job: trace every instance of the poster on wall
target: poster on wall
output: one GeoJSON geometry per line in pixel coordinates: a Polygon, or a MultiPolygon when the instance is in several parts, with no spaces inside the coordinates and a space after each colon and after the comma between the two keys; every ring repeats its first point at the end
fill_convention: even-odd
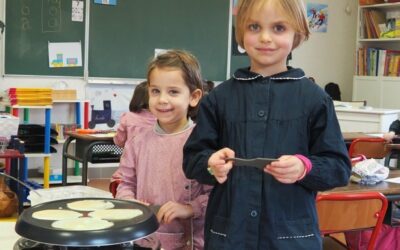
{"type": "Polygon", "coordinates": [[[129,105],[134,89],[134,85],[126,85],[104,84],[89,84],[86,88],[86,99],[90,100],[89,115],[89,128],[94,129],[100,129],[105,130],[112,129],[116,129],[118,125],[121,115],[125,112],[129,112],[129,105]]]}
{"type": "Polygon", "coordinates": [[[71,67],[82,67],[82,55],[81,42],[48,42],[49,65],[50,68],[71,67]]]}
{"type": "Polygon", "coordinates": [[[247,55],[247,54],[244,48],[241,47],[236,41],[235,35],[236,29],[235,25],[236,21],[237,9],[238,0],[232,0],[232,30],[231,47],[232,55],[240,56],[243,55],[247,55]]]}
{"type": "Polygon", "coordinates": [[[328,5],[326,4],[312,3],[307,3],[307,17],[309,25],[310,30],[313,32],[327,32],[328,20],[328,5]]]}

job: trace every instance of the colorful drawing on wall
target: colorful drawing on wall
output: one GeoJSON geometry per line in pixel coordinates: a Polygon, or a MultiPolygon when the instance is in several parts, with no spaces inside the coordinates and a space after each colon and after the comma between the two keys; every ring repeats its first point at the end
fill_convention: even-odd
{"type": "Polygon", "coordinates": [[[91,105],[91,120],[90,120],[88,125],[91,129],[95,128],[96,124],[105,124],[110,128],[114,127],[115,123],[117,123],[113,120],[111,116],[112,112],[111,105],[111,101],[109,100],[104,100],[103,103],[103,108],[102,110],[98,110],[94,109],[94,105],[91,105]]]}
{"type": "Polygon", "coordinates": [[[122,113],[129,111],[129,105],[131,98],[133,94],[134,86],[130,85],[102,84],[89,84],[86,88],[86,97],[90,102],[91,106],[89,112],[90,116],[89,120],[90,122],[89,127],[93,128],[93,126],[97,129],[105,129],[116,128],[120,119],[122,113]],[[114,122],[110,121],[113,120],[114,122]]]}
{"type": "Polygon", "coordinates": [[[70,67],[82,67],[82,57],[81,42],[58,42],[56,43],[52,42],[48,42],[49,64],[49,68],[70,67]]]}
{"type": "Polygon", "coordinates": [[[328,5],[326,4],[312,3],[307,3],[307,18],[309,23],[309,27],[312,32],[327,32],[328,20],[328,5]]]}
{"type": "Polygon", "coordinates": [[[242,47],[237,44],[235,36],[235,25],[237,12],[237,8],[238,0],[232,0],[232,30],[231,47],[232,55],[238,56],[247,55],[246,51],[242,47]]]}

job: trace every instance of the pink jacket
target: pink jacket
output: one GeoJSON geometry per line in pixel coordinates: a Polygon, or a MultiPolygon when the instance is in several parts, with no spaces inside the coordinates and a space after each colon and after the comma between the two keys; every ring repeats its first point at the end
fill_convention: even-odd
{"type": "Polygon", "coordinates": [[[124,152],[121,158],[119,168],[123,176],[121,184],[118,187],[116,198],[123,199],[135,199],[147,202],[151,204],[163,205],[168,201],[173,201],[185,204],[191,204],[194,212],[194,217],[186,220],[176,220],[169,224],[164,224],[160,226],[156,234],[161,243],[162,248],[167,250],[174,249],[203,249],[203,239],[204,217],[209,193],[212,187],[199,184],[199,183],[193,180],[186,179],[182,169],[183,153],[183,147],[194,126],[194,125],[183,131],[175,134],[159,134],[153,129],[148,129],[136,136],[125,145],[124,152]]]}
{"type": "Polygon", "coordinates": [[[115,144],[123,148],[126,142],[126,141],[130,139],[131,137],[136,135],[140,133],[144,128],[152,127],[155,123],[156,119],[152,113],[147,110],[142,110],[140,113],[128,112],[123,113],[120,119],[120,123],[118,127],[117,132],[113,139],[115,144]]]}

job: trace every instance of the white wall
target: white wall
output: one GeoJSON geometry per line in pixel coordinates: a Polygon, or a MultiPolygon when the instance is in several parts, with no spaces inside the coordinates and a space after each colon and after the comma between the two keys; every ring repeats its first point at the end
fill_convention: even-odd
{"type": "MultiPolygon", "coordinates": [[[[327,33],[312,33],[310,39],[294,51],[291,65],[300,67],[304,69],[307,75],[312,76],[316,79],[317,83],[323,87],[327,82],[335,82],[339,84],[342,91],[342,99],[346,100],[350,100],[352,95],[352,80],[354,69],[354,55],[356,43],[356,28],[357,10],[358,0],[305,0],[305,2],[320,3],[328,4],[329,17],[327,33]],[[352,12],[349,14],[345,11],[347,4],[352,12]]],[[[85,88],[86,82],[83,78],[53,77],[30,77],[22,76],[18,77],[4,76],[3,72],[0,72],[0,91],[12,87],[50,87],[54,84],[62,81],[67,83],[69,88],[77,89],[79,99],[85,99],[85,88]]],[[[0,56],[0,69],[3,70],[3,47],[4,33],[0,38],[1,45],[0,56]]],[[[0,20],[4,20],[4,4],[5,0],[0,0],[0,20]]]]}
{"type": "Polygon", "coordinates": [[[329,82],[339,83],[342,94],[342,100],[351,100],[353,79],[355,60],[357,15],[358,0],[308,0],[304,2],[317,3],[321,3],[328,4],[328,29],[326,33],[312,33],[310,39],[304,43],[297,49],[293,53],[293,59],[290,64],[304,69],[307,75],[314,77],[319,85],[323,87],[329,82]],[[345,12],[347,6],[349,7],[350,13],[345,12]]]}

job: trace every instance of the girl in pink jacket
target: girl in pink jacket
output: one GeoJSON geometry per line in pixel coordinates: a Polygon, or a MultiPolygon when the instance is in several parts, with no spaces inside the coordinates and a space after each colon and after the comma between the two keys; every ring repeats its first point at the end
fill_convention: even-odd
{"type": "Polygon", "coordinates": [[[160,226],[155,236],[160,242],[162,248],[166,250],[175,249],[203,249],[203,230],[205,210],[207,204],[209,191],[212,187],[202,185],[195,181],[186,178],[182,170],[183,147],[194,126],[189,117],[195,113],[198,104],[202,96],[202,85],[199,64],[195,57],[187,52],[178,50],[172,50],[157,56],[149,65],[147,74],[149,94],[149,109],[157,118],[157,122],[154,128],[147,129],[130,140],[125,146],[120,163],[120,168],[122,175],[122,181],[118,188],[116,198],[123,199],[134,199],[161,206],[157,214],[160,226]]]}

